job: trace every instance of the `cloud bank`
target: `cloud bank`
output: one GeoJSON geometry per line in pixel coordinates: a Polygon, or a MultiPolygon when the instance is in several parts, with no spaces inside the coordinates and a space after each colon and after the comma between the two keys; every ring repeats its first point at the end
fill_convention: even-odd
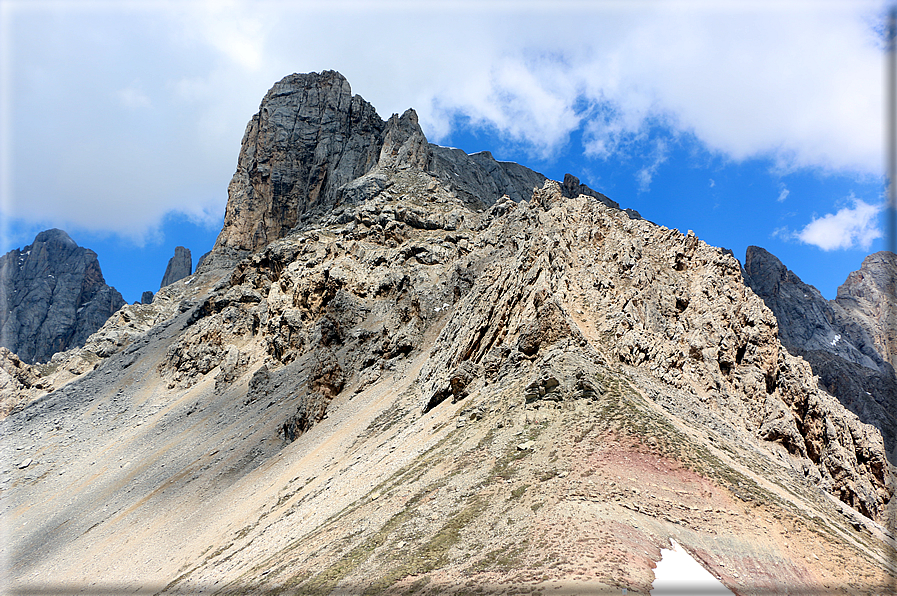
{"type": "MultiPolygon", "coordinates": [[[[881,166],[881,2],[525,2],[334,2],[39,3],[5,2],[6,46],[3,139],[5,153],[3,210],[9,218],[126,235],[140,242],[150,237],[166,213],[180,212],[198,221],[215,222],[223,209],[243,130],[268,87],[288,73],[338,69],[385,116],[414,106],[429,139],[439,142],[461,121],[491,130],[545,160],[567,145],[573,131],[582,131],[582,152],[596,159],[621,159],[660,128],[669,140],[685,133],[725,159],[772,158],[783,172],[803,168],[877,176],[881,166]]],[[[651,154],[638,182],[646,189],[664,156],[664,137],[648,139],[651,154]]]]}
{"type": "Polygon", "coordinates": [[[877,217],[884,207],[880,205],[870,205],[861,200],[852,198],[853,207],[844,207],[833,214],[827,214],[823,217],[815,218],[800,231],[795,233],[794,237],[804,243],[816,246],[825,251],[840,249],[848,249],[858,247],[868,251],[873,240],[883,237],[877,226],[877,217]]]}

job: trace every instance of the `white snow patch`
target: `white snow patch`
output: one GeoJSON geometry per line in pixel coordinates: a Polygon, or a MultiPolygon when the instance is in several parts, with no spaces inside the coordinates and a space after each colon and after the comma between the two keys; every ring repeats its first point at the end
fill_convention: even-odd
{"type": "Polygon", "coordinates": [[[841,338],[841,336],[840,334],[836,334],[831,342],[831,344],[833,347],[837,345],[841,338]]]}
{"type": "Polygon", "coordinates": [[[185,285],[189,285],[193,280],[192,278],[188,280],[183,284],[185,285]]]}
{"type": "Polygon", "coordinates": [[[713,596],[734,595],[723,584],[685,551],[675,540],[671,538],[672,549],[661,549],[662,557],[655,569],[655,577],[650,594],[654,596],[670,596],[690,593],[699,594],[703,596],[713,596]]]}

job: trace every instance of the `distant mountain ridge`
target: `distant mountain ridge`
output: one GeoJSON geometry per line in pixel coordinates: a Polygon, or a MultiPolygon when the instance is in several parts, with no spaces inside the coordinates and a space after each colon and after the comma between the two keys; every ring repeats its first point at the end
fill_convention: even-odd
{"type": "Polygon", "coordinates": [[[0,346],[6,347],[26,363],[47,362],[54,353],[83,345],[89,336],[98,330],[115,311],[126,303],[117,289],[106,285],[95,251],[80,247],[63,230],[51,229],[38,234],[32,243],[24,248],[12,250],[0,258],[0,346]]]}

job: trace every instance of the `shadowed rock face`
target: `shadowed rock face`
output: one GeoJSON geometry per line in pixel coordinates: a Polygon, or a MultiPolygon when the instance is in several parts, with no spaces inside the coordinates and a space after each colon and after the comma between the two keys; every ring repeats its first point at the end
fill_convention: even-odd
{"type": "Polygon", "coordinates": [[[866,257],[860,270],[850,274],[833,301],[826,300],[816,288],[803,282],[774,256],[762,248],[752,246],[747,249],[745,262],[746,282],[774,313],[778,322],[779,338],[786,349],[810,363],[821,387],[838,398],[844,406],[881,431],[888,451],[893,457],[897,452],[897,379],[892,366],[895,333],[893,292],[897,261],[892,253],[880,252],[866,257]]]}
{"type": "Polygon", "coordinates": [[[834,303],[843,310],[836,312],[836,319],[846,330],[860,329],[866,331],[872,340],[872,348],[893,367],[897,369],[897,255],[887,251],[881,251],[866,257],[859,270],[851,273],[843,285],[839,287],[834,303]]]}
{"type": "Polygon", "coordinates": [[[746,282],[775,314],[779,325],[779,335],[783,345],[788,349],[821,350],[829,352],[847,360],[874,370],[883,370],[884,362],[880,354],[875,350],[873,340],[867,329],[858,326],[848,331],[839,321],[839,307],[826,300],[816,288],[801,281],[799,277],[785,267],[778,258],[762,248],[752,246],[747,249],[745,261],[746,282]]]}
{"type": "Polygon", "coordinates": [[[39,233],[33,243],[23,249],[10,251],[0,259],[0,271],[2,287],[0,294],[0,345],[8,348],[26,363],[45,362],[55,353],[83,344],[91,334],[98,330],[108,318],[125,303],[119,291],[106,285],[95,252],[79,247],[63,230],[54,229],[39,233]]]}
{"type": "Polygon", "coordinates": [[[302,214],[320,205],[332,205],[340,186],[368,172],[377,162],[382,144],[384,123],[371,105],[359,96],[352,96],[348,81],[336,71],[326,71],[322,73],[294,74],[275,84],[262,101],[259,111],[250,121],[245,131],[236,171],[228,189],[229,198],[223,228],[215,247],[242,250],[254,250],[283,235],[295,225],[302,214]]]}
{"type": "Polygon", "coordinates": [[[190,250],[182,246],[176,246],[174,255],[169,261],[160,286],[163,287],[187,277],[192,274],[192,258],[190,250]]]}

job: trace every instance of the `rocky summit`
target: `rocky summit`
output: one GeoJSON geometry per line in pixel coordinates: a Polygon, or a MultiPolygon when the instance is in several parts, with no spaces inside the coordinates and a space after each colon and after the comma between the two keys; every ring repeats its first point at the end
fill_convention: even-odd
{"type": "MultiPolygon", "coordinates": [[[[892,529],[894,469],[879,426],[867,423],[819,383],[807,361],[784,347],[784,326],[744,279],[774,279],[688,233],[650,223],[570,176],[554,182],[522,166],[428,144],[412,110],[383,121],[337,72],[288,76],[273,87],[246,128],[219,241],[192,276],[162,288],[150,304],[125,305],[81,348],[56,356],[52,371],[33,371],[28,396],[0,424],[10,446],[0,481],[7,584],[20,591],[192,594],[459,594],[466,593],[649,594],[661,552],[673,539],[735,593],[878,593],[892,591],[897,573],[892,529]]],[[[890,319],[877,316],[880,298],[865,289],[861,312],[886,330],[890,319]]],[[[843,361],[864,367],[873,356],[854,342],[843,361]]]]}
{"type": "Polygon", "coordinates": [[[894,349],[895,317],[897,310],[893,283],[897,280],[897,259],[893,253],[879,252],[867,257],[859,270],[850,274],[833,301],[827,301],[815,288],[804,283],[774,256],[760,247],[748,247],[745,260],[746,282],[774,313],[778,323],[780,341],[789,352],[804,359],[810,364],[822,387],[862,420],[874,426],[881,432],[891,461],[897,456],[897,379],[892,363],[897,355],[894,349]]]}
{"type": "MultiPolygon", "coordinates": [[[[192,266],[192,258],[190,250],[182,246],[176,246],[174,256],[169,260],[161,282],[160,287],[164,287],[191,275],[193,271],[192,266]]],[[[141,300],[141,302],[150,302],[151,298],[147,301],[141,300]]]]}
{"type": "Polygon", "coordinates": [[[23,363],[47,362],[54,353],[83,345],[89,336],[100,328],[110,316],[125,303],[119,292],[105,283],[96,253],[88,249],[80,247],[62,230],[53,229],[39,233],[31,244],[22,249],[11,250],[0,259],[0,345],[15,353],[23,363]]]}

